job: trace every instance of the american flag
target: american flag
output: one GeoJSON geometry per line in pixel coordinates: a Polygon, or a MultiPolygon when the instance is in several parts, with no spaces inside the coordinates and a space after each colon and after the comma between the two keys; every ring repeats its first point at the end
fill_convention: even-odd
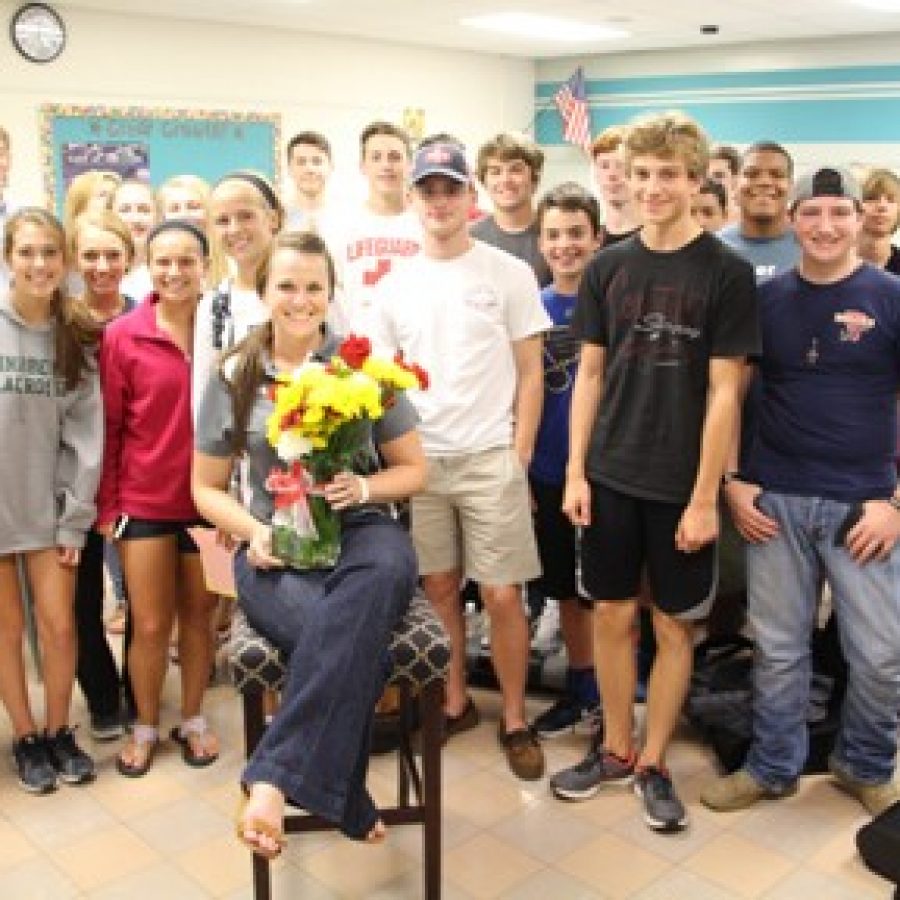
{"type": "Polygon", "coordinates": [[[590,116],[587,102],[583,70],[580,66],[560,88],[554,96],[554,102],[558,109],[564,125],[563,136],[567,141],[588,151],[591,143],[590,124],[590,116]]]}

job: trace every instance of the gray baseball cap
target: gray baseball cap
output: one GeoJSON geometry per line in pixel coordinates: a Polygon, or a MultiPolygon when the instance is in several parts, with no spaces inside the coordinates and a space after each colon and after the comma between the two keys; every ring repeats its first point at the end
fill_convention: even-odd
{"type": "Polygon", "coordinates": [[[800,177],[795,181],[792,193],[790,206],[792,210],[801,202],[812,198],[825,196],[850,198],[858,204],[862,203],[862,193],[858,182],[849,170],[839,167],[821,167],[808,172],[800,177]]]}

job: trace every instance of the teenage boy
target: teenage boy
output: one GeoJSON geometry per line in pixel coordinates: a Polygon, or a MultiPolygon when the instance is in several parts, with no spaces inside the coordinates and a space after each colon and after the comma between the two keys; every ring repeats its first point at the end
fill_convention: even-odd
{"type": "Polygon", "coordinates": [[[711,152],[707,169],[707,178],[720,184],[725,191],[727,208],[727,219],[732,220],[737,219],[737,206],[736,201],[737,183],[740,166],[740,155],[734,146],[727,145],[717,145],[711,152]]]}
{"type": "Polygon", "coordinates": [[[472,236],[529,263],[532,267],[540,285],[544,286],[550,282],[550,274],[539,248],[534,202],[544,163],[544,154],[537,144],[524,136],[511,133],[499,133],[479,149],[477,160],[477,174],[492,203],[494,212],[471,225],[472,236]]]}
{"type": "Polygon", "coordinates": [[[747,541],[748,612],[755,638],[753,741],[743,768],[711,784],[701,794],[701,801],[715,810],[738,810],[766,797],[779,797],[793,792],[806,760],[808,745],[806,715],[811,673],[810,639],[823,578],[828,582],[849,673],[840,728],[829,765],[837,782],[874,816],[900,799],[893,777],[897,749],[900,690],[900,508],[894,463],[897,394],[900,382],[900,281],[858,258],[857,245],[862,220],[859,188],[849,172],[823,167],[797,183],[791,217],[803,252],[797,268],[761,286],[762,353],[757,366],[761,389],[757,439],[745,468],[725,478],[736,525],[747,541]]]}
{"type": "Polygon", "coordinates": [[[543,410],[529,473],[534,510],[535,529],[542,570],[538,585],[542,595],[558,603],[559,623],[567,657],[565,692],[553,705],[537,716],[531,726],[540,738],[553,738],[574,730],[591,735],[600,725],[599,697],[593,659],[593,605],[579,596],[577,581],[577,536],[575,528],[561,510],[568,449],[569,415],[573,385],[578,364],[579,346],[570,326],[583,273],[598,246],[599,210],[596,198],[575,183],[567,182],[547,192],[538,205],[537,214],[540,248],[552,274],[552,283],[542,290],[541,299],[554,327],[545,334],[543,352],[544,378],[543,410]]]}
{"type": "Polygon", "coordinates": [[[859,243],[859,254],[861,258],[896,275],[900,275],[900,249],[892,243],[892,238],[900,223],[900,179],[892,172],[886,169],[873,169],[862,184],[862,201],[863,217],[859,243]]]}
{"type": "Polygon", "coordinates": [[[719,182],[706,178],[692,201],[691,210],[692,215],[703,230],[715,234],[727,224],[728,200],[725,189],[719,182]]]}
{"type": "Polygon", "coordinates": [[[595,601],[595,661],[603,699],[604,738],[595,742],[584,760],[550,779],[555,795],[572,801],[589,798],[606,784],[632,782],[643,803],[645,820],[654,830],[671,831],[685,827],[686,814],[665,766],[665,753],[691,677],[694,621],[708,614],[716,582],[717,497],[736,426],[740,377],[745,357],[759,349],[755,289],[751,267],[714,237],[703,232],[690,215],[691,201],[705,175],[709,147],[699,125],[676,113],[640,120],[629,129],[622,146],[642,227],[635,237],[602,250],[586,268],[573,325],[583,344],[573,395],[564,511],[581,528],[581,572],[584,589],[595,601]],[[642,575],[646,571],[653,600],[652,619],[658,649],[649,679],[644,743],[636,748],[633,737],[633,703],[636,669],[632,636],[642,575]]]}
{"type": "Polygon", "coordinates": [[[503,698],[498,734],[511,769],[520,779],[540,779],[544,770],[543,752],[526,723],[524,704],[529,635],[519,585],[541,574],[531,519],[526,475],[540,418],[543,389],[540,335],[552,324],[543,309],[534,275],[525,262],[469,236],[467,218],[474,190],[463,153],[457,144],[439,142],[422,147],[416,155],[409,194],[422,228],[422,253],[386,277],[375,343],[421,364],[429,371],[432,388],[413,397],[422,421],[419,430],[429,465],[427,488],[412,500],[412,531],[424,588],[449,634],[452,652],[445,702],[447,735],[478,725],[479,714],[466,690],[465,631],[459,590],[463,576],[477,582],[491,623],[491,655],[503,698]]]}
{"type": "Polygon", "coordinates": [[[327,138],[319,132],[305,131],[295,134],[289,141],[286,153],[288,170],[293,189],[289,196],[285,198],[286,230],[309,230],[321,232],[322,220],[326,214],[326,189],[333,169],[331,147],[327,138]]]}
{"type": "Polygon", "coordinates": [[[613,126],[600,133],[591,145],[592,175],[603,209],[603,222],[599,236],[599,245],[603,247],[631,236],[638,230],[639,223],[632,197],[626,168],[620,150],[624,134],[624,128],[613,126]]]}
{"type": "Polygon", "coordinates": [[[409,137],[402,129],[386,121],[374,121],[363,130],[360,137],[361,171],[369,187],[364,206],[346,219],[337,260],[341,290],[336,299],[337,312],[335,325],[346,333],[369,335],[373,329],[382,281],[389,272],[407,262],[420,252],[421,229],[416,218],[407,208],[407,179],[410,171],[411,149],[409,137]]]}

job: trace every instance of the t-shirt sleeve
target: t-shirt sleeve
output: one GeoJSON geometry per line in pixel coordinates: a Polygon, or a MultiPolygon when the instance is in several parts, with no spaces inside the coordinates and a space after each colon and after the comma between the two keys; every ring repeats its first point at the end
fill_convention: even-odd
{"type": "Polygon", "coordinates": [[[540,288],[534,273],[530,266],[520,260],[516,260],[517,265],[509,267],[507,279],[506,305],[507,327],[511,341],[518,341],[542,333],[552,327],[552,322],[547,314],[541,299],[540,288]]]}
{"type": "Polygon", "coordinates": [[[572,334],[581,341],[606,347],[608,343],[608,332],[606,316],[605,290],[606,279],[603,275],[606,266],[596,257],[586,269],[580,285],[575,309],[572,320],[572,334]]]}
{"type": "Polygon", "coordinates": [[[730,254],[724,259],[718,293],[710,307],[711,317],[709,332],[710,336],[710,356],[719,358],[754,357],[760,353],[761,345],[758,300],[754,272],[749,263],[730,254]]]}
{"type": "Polygon", "coordinates": [[[395,439],[413,430],[419,421],[419,416],[412,404],[405,394],[400,394],[391,408],[387,410],[382,418],[372,423],[372,437],[375,444],[380,445],[395,439]]]}
{"type": "Polygon", "coordinates": [[[233,427],[233,411],[231,394],[225,381],[218,370],[213,370],[207,381],[197,408],[197,419],[195,431],[195,447],[199,452],[216,457],[230,457],[232,453],[233,427]]]}

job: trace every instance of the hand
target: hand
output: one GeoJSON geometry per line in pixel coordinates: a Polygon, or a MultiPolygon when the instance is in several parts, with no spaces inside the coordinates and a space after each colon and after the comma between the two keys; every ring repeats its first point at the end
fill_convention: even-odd
{"type": "Polygon", "coordinates": [[[778,521],[765,515],[756,505],[756,500],[763,491],[759,485],[734,479],[725,486],[724,491],[735,525],[743,538],[751,543],[759,544],[764,543],[777,535],[779,531],[778,521]]]}
{"type": "Polygon", "coordinates": [[[94,526],[95,531],[107,541],[112,541],[115,528],[115,522],[111,522],[101,526],[97,525],[94,526]]]}
{"type": "Polygon", "coordinates": [[[79,565],[81,553],[80,548],[67,546],[57,546],[57,559],[61,566],[68,567],[76,567],[79,565]]]}
{"type": "Polygon", "coordinates": [[[530,447],[527,448],[514,442],[514,450],[523,469],[527,472],[530,464],[533,453],[530,447]]]}
{"type": "Polygon", "coordinates": [[[719,524],[718,511],[715,504],[701,504],[691,502],[684,510],[676,530],[675,539],[676,546],[682,553],[694,553],[706,545],[716,540],[719,532],[719,524]]]}
{"type": "Polygon", "coordinates": [[[848,532],[846,544],[853,559],[860,565],[873,560],[883,561],[888,558],[900,536],[900,512],[885,501],[874,500],[863,503],[863,514],[854,527],[848,532]]]}
{"type": "Polygon", "coordinates": [[[562,509],[564,513],[574,525],[586,527],[591,524],[591,489],[587,480],[582,476],[577,478],[567,477],[563,499],[562,509]]]}
{"type": "Polygon", "coordinates": [[[350,471],[344,471],[337,474],[334,479],[323,487],[323,494],[330,506],[336,510],[341,510],[356,506],[362,503],[367,499],[364,495],[364,478],[350,471]]]}
{"type": "Polygon", "coordinates": [[[284,567],[285,563],[278,558],[272,555],[271,544],[271,530],[268,526],[260,525],[255,531],[248,545],[247,558],[249,563],[256,568],[265,569],[284,567]]]}

